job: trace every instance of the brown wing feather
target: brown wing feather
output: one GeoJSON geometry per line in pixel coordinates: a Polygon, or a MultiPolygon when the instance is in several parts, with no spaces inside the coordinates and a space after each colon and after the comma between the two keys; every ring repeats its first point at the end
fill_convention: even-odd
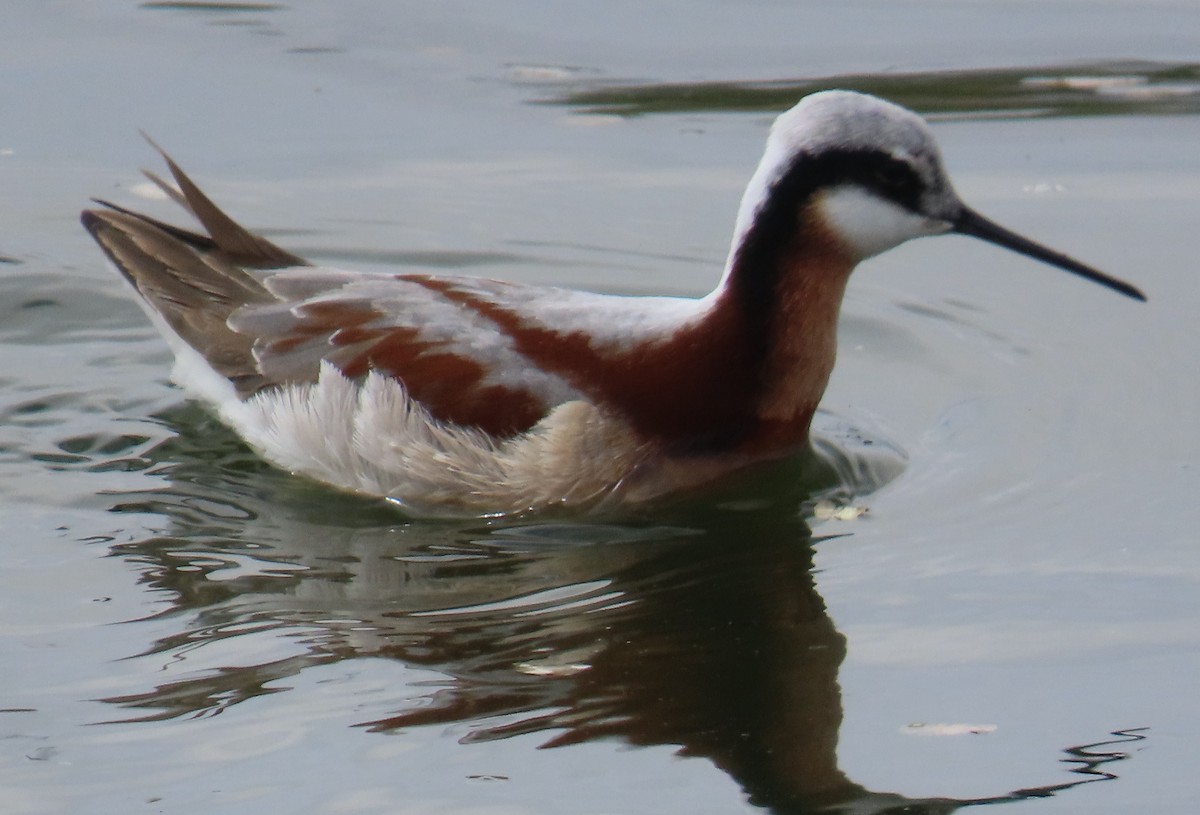
{"type": "Polygon", "coordinates": [[[104,201],[96,201],[106,209],[83,211],[81,222],[120,271],[178,337],[201,353],[215,370],[231,380],[243,396],[269,384],[258,369],[253,356],[253,338],[238,334],[226,325],[231,312],[247,304],[274,302],[275,298],[248,269],[267,269],[306,265],[306,261],[247,231],[222,212],[158,146],[179,188],[175,195],[201,222],[208,234],[196,233],[104,201]]]}
{"type": "Polygon", "coordinates": [[[276,382],[298,382],[315,380],[322,362],[332,363],[347,376],[357,379],[374,370],[402,381],[410,395],[438,419],[504,437],[530,428],[555,405],[579,394],[557,376],[537,370],[524,356],[513,353],[505,336],[492,324],[424,286],[425,277],[359,274],[317,269],[282,273],[264,281],[273,293],[300,294],[300,299],[245,307],[229,317],[234,330],[255,338],[253,352],[263,377],[276,382]]]}
{"type": "MultiPolygon", "coordinates": [[[[147,141],[157,150],[167,164],[184,200],[186,207],[201,223],[226,260],[242,266],[261,269],[269,269],[308,265],[306,260],[284,250],[262,237],[251,233],[231,218],[212,202],[163,149],[146,136],[147,141]]],[[[152,177],[155,183],[162,183],[152,177]]]]}
{"type": "Polygon", "coordinates": [[[315,381],[322,362],[330,362],[352,378],[375,370],[403,381],[410,395],[439,419],[505,436],[529,428],[563,397],[563,383],[539,381],[522,359],[506,363],[520,371],[520,382],[507,381],[486,342],[467,347],[456,341],[462,331],[479,330],[478,317],[425,288],[416,279],[311,268],[272,275],[260,271],[308,266],[307,262],[241,227],[211,201],[168,155],[152,142],[167,164],[177,188],[151,172],[145,175],[199,220],[206,233],[193,232],[102,200],[103,208],[82,212],[82,222],[111,260],[176,336],[201,353],[213,369],[233,382],[242,398],[274,385],[315,381]],[[392,291],[417,290],[428,302],[410,302],[392,291]],[[342,289],[365,288],[363,295],[343,294],[342,289]]]}
{"type": "Polygon", "coordinates": [[[251,277],[222,260],[217,254],[198,251],[151,222],[125,212],[92,210],[83,212],[82,221],[106,254],[135,288],[150,308],[160,316],[177,336],[204,356],[213,369],[233,382],[241,394],[253,393],[265,384],[252,357],[253,339],[232,331],[226,323],[229,313],[247,303],[271,296],[251,277]]]}

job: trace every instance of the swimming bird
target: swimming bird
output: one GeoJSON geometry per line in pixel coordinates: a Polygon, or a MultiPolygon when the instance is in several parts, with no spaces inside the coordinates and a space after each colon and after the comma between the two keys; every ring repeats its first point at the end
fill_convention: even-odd
{"type": "Polygon", "coordinates": [[[174,380],[205,402],[254,449],[277,466],[356,493],[385,497],[416,514],[505,514],[552,507],[586,508],[640,503],[707,484],[756,462],[794,455],[807,445],[810,423],[834,366],[837,320],[848,277],[858,263],[913,238],[950,233],[970,235],[1029,256],[1143,301],[1139,289],[1003,228],[965,205],[949,181],[931,130],[916,113],[870,95],[838,90],[811,94],[776,119],[738,211],[729,256],[716,288],[705,297],[615,296],[465,277],[375,273],[315,266],[241,227],[214,204],[160,148],[177,187],[147,173],[202,224],[201,235],[107,202],[82,214],[82,222],[129,283],[175,353],[174,380]]]}

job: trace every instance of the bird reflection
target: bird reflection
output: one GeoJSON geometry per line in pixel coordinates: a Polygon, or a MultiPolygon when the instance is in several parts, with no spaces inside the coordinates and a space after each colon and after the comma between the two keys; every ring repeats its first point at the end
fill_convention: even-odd
{"type": "Polygon", "coordinates": [[[291,657],[191,676],[139,694],[107,700],[152,719],[207,714],[264,693],[281,692],[278,681],[312,666],[366,657],[386,657],[445,676],[425,696],[363,726],[379,732],[455,723],[468,726],[467,742],[541,733],[548,748],[615,738],[633,745],[674,745],[682,755],[707,759],[738,782],[752,804],[780,813],[949,813],[965,806],[1046,796],[1074,786],[1113,777],[1108,765],[1125,757],[1119,744],[1142,737],[1131,730],[1067,754],[1076,772],[1070,781],[978,799],[915,799],[865,789],[842,773],[836,755],[842,708],[838,676],[847,642],[834,626],[813,579],[814,538],[789,494],[775,501],[726,501],[677,511],[664,518],[630,523],[404,524],[374,505],[325,494],[315,503],[292,496],[281,512],[279,494],[223,493],[193,482],[183,490],[149,494],[114,508],[175,516],[178,534],[115,547],[143,565],[146,582],[173,595],[172,615],[185,611],[186,629],[153,645],[152,654],[170,653],[230,637],[303,627],[307,651],[291,657]]]}

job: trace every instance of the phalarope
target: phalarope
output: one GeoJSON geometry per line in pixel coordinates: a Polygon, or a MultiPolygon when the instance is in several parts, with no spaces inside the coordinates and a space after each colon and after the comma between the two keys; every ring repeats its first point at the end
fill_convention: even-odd
{"type": "Polygon", "coordinates": [[[874,97],[845,90],[812,94],[778,117],[738,210],[731,250],[719,285],[703,299],[613,296],[471,278],[358,272],[315,266],[239,226],[210,201],[164,152],[178,189],[148,174],[199,220],[207,234],[197,234],[104,201],[81,215],[83,223],[134,289],[175,352],[174,380],[206,402],[260,454],[280,467],[359,493],[387,497],[417,513],[507,513],[547,507],[640,502],[705,483],[754,462],[786,456],[806,445],[810,423],[834,365],[837,318],[848,277],[858,262],[916,237],[954,232],[971,235],[1064,269],[1136,299],[1145,299],[1139,289],[998,226],[966,206],[952,189],[929,126],[913,112],[874,97]]]}

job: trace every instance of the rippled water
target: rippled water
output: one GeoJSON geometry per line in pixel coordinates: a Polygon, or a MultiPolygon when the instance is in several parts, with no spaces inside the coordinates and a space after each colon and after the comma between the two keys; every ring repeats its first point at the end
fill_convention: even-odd
{"type": "Polygon", "coordinates": [[[417,9],[386,4],[16,4],[8,8],[0,151],[0,665],[0,812],[608,813],[613,812],[944,812],[1009,801],[1013,810],[1192,812],[1191,758],[1200,750],[1200,545],[1196,258],[1200,255],[1200,78],[1194,59],[1200,13],[1189,3],[906,3],[565,7],[530,2],[417,9]],[[819,458],[782,465],[722,491],[622,519],[422,522],[273,470],[167,383],[168,352],[75,220],[90,195],[175,214],[147,196],[136,168],[155,160],[135,131],[146,128],[230,211],[293,251],[332,264],[468,273],[632,293],[703,293],[717,277],[740,189],[756,161],[771,113],[815,86],[873,89],[930,113],[959,191],[982,212],[1143,286],[1151,301],[1139,304],[992,248],[953,238],[917,242],[869,263],[856,274],[844,309],[839,366],[817,422],[819,458]]]}

